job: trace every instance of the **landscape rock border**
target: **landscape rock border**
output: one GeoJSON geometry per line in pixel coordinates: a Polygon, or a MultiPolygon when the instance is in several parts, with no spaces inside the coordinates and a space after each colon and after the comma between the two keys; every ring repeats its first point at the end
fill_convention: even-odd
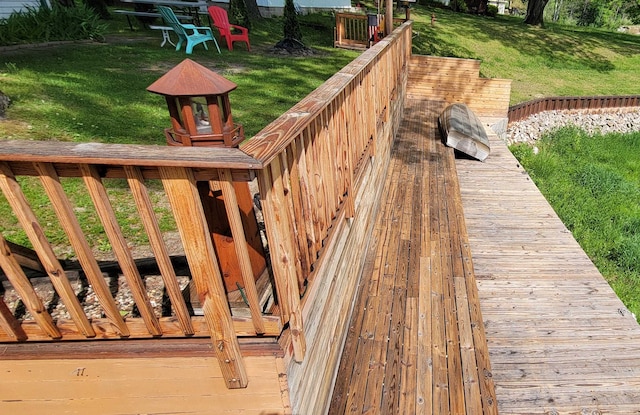
{"type": "Polygon", "coordinates": [[[508,145],[519,143],[527,143],[532,145],[546,133],[564,127],[574,126],[583,130],[592,135],[597,134],[620,133],[626,134],[640,131],[640,107],[625,107],[623,108],[613,108],[601,109],[596,112],[587,110],[558,110],[546,111],[534,114],[523,120],[510,123],[503,137],[508,145]]]}

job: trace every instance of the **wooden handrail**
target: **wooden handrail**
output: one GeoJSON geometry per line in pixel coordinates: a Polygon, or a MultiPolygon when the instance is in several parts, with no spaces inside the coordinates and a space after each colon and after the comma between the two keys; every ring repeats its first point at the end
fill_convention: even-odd
{"type": "Polygon", "coordinates": [[[281,305],[283,322],[288,322],[291,328],[296,360],[301,360],[304,353],[304,340],[299,297],[303,295],[313,277],[314,264],[320,259],[323,247],[331,236],[335,221],[343,210],[351,217],[355,208],[356,181],[365,165],[364,160],[375,155],[375,143],[380,131],[388,121],[389,108],[398,97],[398,91],[404,89],[402,82],[411,51],[411,23],[406,23],[333,76],[313,92],[243,145],[241,149],[251,157],[261,162],[264,168],[257,173],[265,218],[275,219],[265,221],[268,240],[278,242],[270,245],[275,279],[280,299],[286,299],[281,305]]]}
{"type": "MultiPolygon", "coordinates": [[[[371,30],[378,32],[384,32],[386,16],[382,14],[378,15],[378,25],[373,29],[368,26],[368,15],[359,13],[335,13],[336,20],[334,38],[334,46],[351,49],[366,49],[372,44],[371,40],[372,36],[377,43],[378,39],[378,33],[372,33],[371,30]]],[[[393,27],[397,27],[404,23],[404,19],[393,18],[393,27]]]]}

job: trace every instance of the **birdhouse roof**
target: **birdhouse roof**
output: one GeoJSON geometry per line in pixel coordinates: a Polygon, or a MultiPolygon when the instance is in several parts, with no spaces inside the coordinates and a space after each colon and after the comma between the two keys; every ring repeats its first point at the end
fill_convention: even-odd
{"type": "Polygon", "coordinates": [[[146,89],[150,92],[167,96],[197,96],[218,95],[225,94],[235,89],[238,86],[234,83],[203,66],[189,59],[185,59],[179,64],[153,83],[146,89]]]}

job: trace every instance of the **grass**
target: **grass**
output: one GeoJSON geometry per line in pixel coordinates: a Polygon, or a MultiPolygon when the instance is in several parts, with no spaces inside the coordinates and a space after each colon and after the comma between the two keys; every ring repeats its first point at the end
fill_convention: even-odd
{"type": "Polygon", "coordinates": [[[490,18],[454,13],[446,9],[429,7],[412,11],[418,34],[414,39],[414,49],[416,53],[482,59],[481,71],[483,76],[512,79],[512,104],[546,96],[597,95],[623,95],[640,93],[637,82],[640,71],[640,36],[609,32],[588,28],[550,24],[545,29],[522,24],[522,17],[500,16],[490,18]],[[430,26],[431,12],[436,14],[435,28],[430,26]]]}
{"type": "MultiPolygon", "coordinates": [[[[145,91],[148,86],[188,56],[169,47],[160,48],[160,31],[144,31],[130,32],[124,20],[114,20],[107,43],[88,42],[41,49],[24,49],[6,54],[0,66],[0,81],[3,91],[14,101],[7,114],[9,120],[0,123],[0,137],[11,139],[57,140],[64,141],[157,144],[164,143],[163,129],[170,123],[163,97],[145,91]]],[[[211,45],[209,52],[199,45],[190,58],[218,72],[238,85],[231,97],[234,119],[244,125],[247,136],[253,135],[323,82],[357,55],[351,51],[332,49],[333,19],[327,15],[313,17],[323,25],[307,30],[304,38],[318,52],[314,56],[302,58],[288,58],[267,53],[280,37],[278,29],[282,25],[278,18],[255,23],[251,36],[253,52],[249,54],[241,44],[231,53],[224,46],[220,56],[211,45]]]]}
{"type": "Polygon", "coordinates": [[[575,128],[562,128],[544,136],[537,144],[539,151],[536,155],[531,147],[523,143],[513,146],[512,150],[568,228],[625,304],[636,316],[640,317],[640,221],[640,133],[624,135],[620,134],[596,135],[591,136],[575,128]]]}

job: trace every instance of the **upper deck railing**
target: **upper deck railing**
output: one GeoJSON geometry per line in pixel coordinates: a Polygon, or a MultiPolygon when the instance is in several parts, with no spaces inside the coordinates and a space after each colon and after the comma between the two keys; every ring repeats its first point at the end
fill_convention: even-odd
{"type": "Polygon", "coordinates": [[[238,340],[239,336],[280,336],[287,326],[295,360],[302,361],[305,351],[305,330],[300,308],[310,287],[327,277],[314,272],[339,217],[351,217],[358,208],[354,196],[362,183],[360,176],[368,160],[376,155],[380,132],[401,100],[411,48],[411,24],[406,24],[333,76],[329,80],[239,148],[204,148],[24,141],[4,141],[0,147],[0,188],[20,228],[28,239],[44,274],[54,287],[59,299],[42,298],[24,266],[28,259],[12,241],[16,229],[0,230],[0,265],[12,290],[28,311],[20,315],[0,296],[0,342],[210,336],[228,387],[246,387],[247,377],[238,340]],[[265,310],[252,272],[247,231],[238,203],[235,184],[257,180],[278,307],[265,310]],[[222,260],[213,241],[202,202],[202,186],[211,193],[221,193],[235,248],[235,260],[242,273],[242,292],[248,311],[244,317],[233,314],[220,265],[222,260]],[[123,281],[119,290],[128,290],[135,304],[124,310],[97,259],[93,234],[86,233],[78,216],[83,207],[74,206],[66,188],[84,194],[102,227],[99,238],[108,241],[123,281]],[[136,225],[149,241],[172,310],[160,311],[133,254],[127,234],[136,225]],[[162,209],[170,211],[180,236],[181,250],[188,264],[188,272],[180,274],[172,262],[173,251],[160,229],[162,209]],[[194,316],[184,295],[184,279],[193,281],[204,316],[194,316]],[[138,225],[119,223],[117,212],[128,211],[138,225]],[[91,295],[99,306],[97,311],[87,311],[83,299],[91,295]],[[66,240],[52,239],[50,229],[63,228],[66,240]],[[112,188],[125,191],[113,196],[112,188]],[[73,271],[81,275],[76,279],[71,277],[73,271]]]}

